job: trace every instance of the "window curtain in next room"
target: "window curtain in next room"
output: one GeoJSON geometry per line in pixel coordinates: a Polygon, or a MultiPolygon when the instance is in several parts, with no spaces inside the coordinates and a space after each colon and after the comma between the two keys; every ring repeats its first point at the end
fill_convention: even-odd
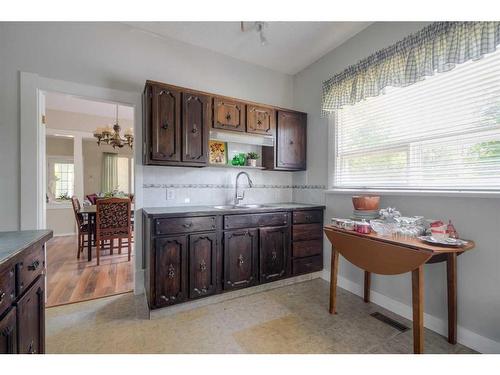
{"type": "Polygon", "coordinates": [[[380,95],[385,87],[406,87],[436,73],[449,71],[457,65],[470,60],[477,60],[490,53],[494,52],[500,41],[500,22],[436,22],[395,44],[377,52],[333,76],[323,83],[322,110],[323,116],[347,105],[351,105],[369,98],[380,95]]]}
{"type": "Polygon", "coordinates": [[[118,184],[118,155],[113,153],[103,153],[102,169],[102,173],[101,186],[102,193],[110,192],[117,188],[118,184]]]}

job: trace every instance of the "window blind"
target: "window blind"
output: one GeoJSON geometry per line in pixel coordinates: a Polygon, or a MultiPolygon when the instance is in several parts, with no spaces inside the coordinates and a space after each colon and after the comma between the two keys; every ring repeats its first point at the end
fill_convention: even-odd
{"type": "Polygon", "coordinates": [[[437,74],[405,88],[386,88],[384,94],[338,110],[335,117],[335,157],[334,186],[344,188],[384,188],[482,190],[500,190],[500,50],[478,60],[461,64],[451,71],[437,74]]]}

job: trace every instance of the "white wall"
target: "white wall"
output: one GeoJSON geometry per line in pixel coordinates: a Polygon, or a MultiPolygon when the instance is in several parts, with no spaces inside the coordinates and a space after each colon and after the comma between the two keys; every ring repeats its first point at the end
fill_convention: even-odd
{"type": "MultiPolygon", "coordinates": [[[[0,211],[10,213],[0,216],[0,230],[14,230],[19,228],[19,131],[20,125],[19,111],[19,71],[36,73],[45,77],[88,84],[95,86],[142,93],[145,80],[150,79],[254,101],[291,108],[293,95],[292,77],[180,42],[156,38],[142,32],[132,31],[128,25],[114,23],[0,23],[0,150],[3,161],[0,165],[0,196],[10,198],[0,200],[0,211]]],[[[145,168],[144,177],[146,181],[149,173],[157,173],[156,169],[145,168]]],[[[291,181],[291,176],[284,173],[284,180],[291,181]]]]}
{"type": "MultiPolygon", "coordinates": [[[[451,218],[462,236],[476,241],[477,249],[458,258],[458,309],[459,341],[483,351],[500,352],[500,294],[498,290],[500,283],[500,242],[497,237],[500,226],[500,199],[456,197],[383,196],[381,202],[382,207],[394,206],[407,215],[422,215],[433,218],[451,218]]],[[[296,75],[294,79],[294,107],[308,113],[308,170],[294,175],[294,184],[328,184],[328,121],[320,116],[322,82],[348,66],[424,27],[427,23],[375,23],[296,75]]],[[[446,272],[443,264],[425,266],[425,312],[430,315],[426,321],[430,327],[446,333],[446,272]]],[[[411,277],[407,274],[399,276],[373,276],[372,288],[380,297],[379,301],[389,301],[394,306],[404,306],[400,313],[411,311],[411,277]]],[[[349,217],[352,212],[351,196],[347,194],[326,194],[308,190],[294,190],[294,199],[298,201],[325,202],[327,206],[325,217],[327,221],[332,217],[349,217]]],[[[338,273],[345,286],[350,286],[355,290],[361,290],[363,272],[342,259],[338,273]]],[[[330,244],[325,240],[325,267],[329,270],[330,244]]]]}

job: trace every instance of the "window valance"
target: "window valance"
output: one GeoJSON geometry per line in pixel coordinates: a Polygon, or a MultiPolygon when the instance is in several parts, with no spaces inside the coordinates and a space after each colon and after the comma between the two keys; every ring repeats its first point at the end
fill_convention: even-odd
{"type": "Polygon", "coordinates": [[[500,22],[436,22],[411,35],[395,44],[379,51],[342,71],[323,83],[322,111],[324,115],[341,108],[345,105],[354,104],[367,98],[378,96],[386,86],[402,87],[408,86],[437,72],[443,72],[453,69],[456,64],[460,64],[469,60],[480,59],[483,55],[493,52],[500,43],[500,22]]]}

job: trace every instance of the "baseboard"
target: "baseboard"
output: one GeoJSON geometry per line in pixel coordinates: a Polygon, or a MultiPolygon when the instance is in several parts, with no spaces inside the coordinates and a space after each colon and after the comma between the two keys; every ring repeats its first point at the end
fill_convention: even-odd
{"type": "MultiPolygon", "coordinates": [[[[457,326],[457,341],[462,344],[481,353],[497,354],[500,353],[500,343],[471,331],[459,325],[457,326]]],[[[370,301],[411,321],[412,319],[412,307],[372,290],[370,290],[370,301]]],[[[446,321],[424,312],[424,326],[429,329],[442,335],[447,336],[448,326],[446,321]]],[[[338,286],[350,292],[362,297],[364,292],[363,286],[338,275],[337,284],[338,286]]],[[[327,270],[323,270],[321,278],[327,281],[330,281],[330,272],[327,270]]]]}
{"type": "Polygon", "coordinates": [[[69,236],[73,236],[77,234],[74,232],[70,233],[65,233],[53,234],[53,237],[58,237],[69,236]]]}

